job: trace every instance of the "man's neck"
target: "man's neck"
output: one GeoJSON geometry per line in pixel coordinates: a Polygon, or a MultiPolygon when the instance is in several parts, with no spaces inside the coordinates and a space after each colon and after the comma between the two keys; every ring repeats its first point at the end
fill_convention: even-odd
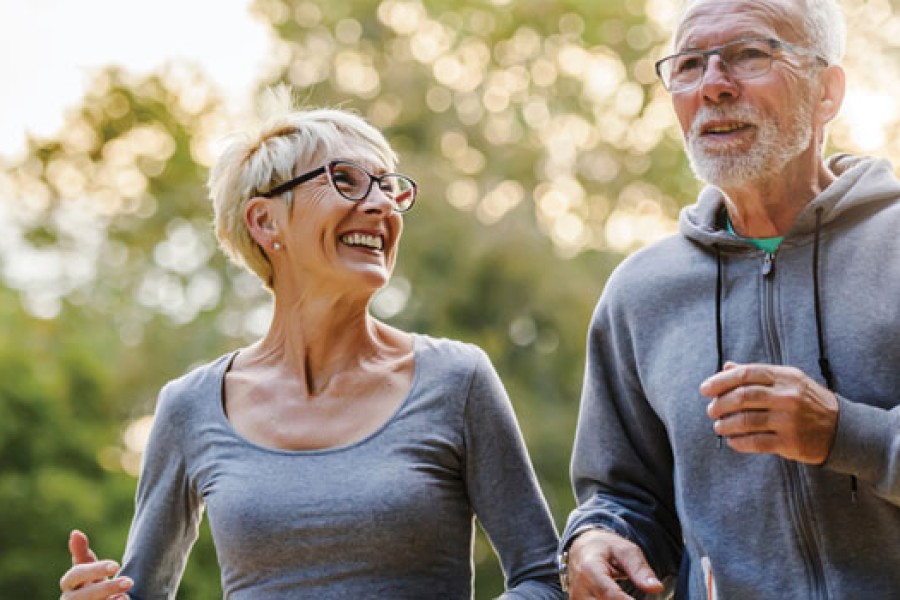
{"type": "Polygon", "coordinates": [[[834,180],[835,176],[820,161],[818,170],[807,174],[798,173],[789,168],[784,170],[774,177],[748,183],[735,189],[722,189],[730,220],[735,231],[738,235],[749,238],[766,238],[786,235],[798,214],[834,180]]]}

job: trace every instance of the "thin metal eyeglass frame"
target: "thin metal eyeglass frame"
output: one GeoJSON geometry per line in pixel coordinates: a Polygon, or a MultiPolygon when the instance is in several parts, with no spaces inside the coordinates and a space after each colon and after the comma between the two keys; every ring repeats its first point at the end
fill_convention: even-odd
{"type": "Polygon", "coordinates": [[[417,183],[409,177],[398,173],[388,173],[378,176],[372,174],[366,169],[355,162],[343,160],[334,160],[322,166],[300,175],[277,186],[266,192],[261,192],[259,196],[269,198],[279,195],[301,184],[311,180],[323,174],[328,175],[328,180],[333,189],[342,197],[353,202],[360,202],[368,196],[375,182],[380,183],[385,177],[399,177],[411,183],[412,200],[406,208],[401,208],[394,199],[390,199],[395,211],[399,213],[408,212],[413,206],[417,197],[417,183]],[[354,198],[347,195],[335,184],[332,175],[333,166],[341,164],[350,165],[366,174],[369,178],[369,184],[364,194],[358,198],[354,198]]]}
{"type": "Polygon", "coordinates": [[[728,71],[729,63],[723,59],[721,52],[725,49],[736,44],[752,42],[767,42],[772,50],[786,50],[798,55],[814,58],[825,66],[829,65],[827,59],[811,50],[804,48],[773,38],[745,38],[732,41],[717,47],[706,50],[692,50],[676,53],[662,58],[655,63],[655,71],[666,90],[670,92],[682,92],[694,90],[704,78],[709,62],[709,56],[718,55],[723,66],[729,74],[739,80],[745,80],[759,77],[769,72],[776,58],[773,54],[769,56],[769,66],[766,70],[747,77],[736,76],[728,71]],[[703,70],[694,84],[673,90],[662,74],[662,66],[667,62],[682,56],[700,56],[703,61],[703,70]]]}

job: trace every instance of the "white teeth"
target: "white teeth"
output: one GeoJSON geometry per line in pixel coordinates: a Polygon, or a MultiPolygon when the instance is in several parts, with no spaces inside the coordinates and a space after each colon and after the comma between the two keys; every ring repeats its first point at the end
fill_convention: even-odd
{"type": "Polygon", "coordinates": [[[361,246],[377,250],[383,250],[383,240],[381,236],[377,236],[359,233],[344,234],[340,237],[340,241],[350,246],[361,246]]]}

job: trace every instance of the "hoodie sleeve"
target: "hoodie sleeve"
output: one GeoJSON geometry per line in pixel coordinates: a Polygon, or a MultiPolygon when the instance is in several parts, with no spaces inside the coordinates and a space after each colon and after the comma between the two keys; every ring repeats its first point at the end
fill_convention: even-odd
{"type": "Polygon", "coordinates": [[[838,426],[831,452],[824,466],[836,472],[854,476],[871,484],[876,494],[896,506],[900,506],[900,405],[888,410],[848,400],[838,395],[840,405],[838,426]]]}
{"type": "Polygon", "coordinates": [[[612,530],[640,546],[654,571],[662,579],[677,574],[682,554],[682,536],[675,509],[672,456],[665,428],[645,398],[635,364],[627,316],[613,306],[610,289],[615,283],[611,280],[594,314],[588,336],[588,346],[582,395],[571,468],[573,486],[579,504],[570,516],[562,538],[561,548],[566,550],[576,531],[586,526],[597,526],[612,530]]]}

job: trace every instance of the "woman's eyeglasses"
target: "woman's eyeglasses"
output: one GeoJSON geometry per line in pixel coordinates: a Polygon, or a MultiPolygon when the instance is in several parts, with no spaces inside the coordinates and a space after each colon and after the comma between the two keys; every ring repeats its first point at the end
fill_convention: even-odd
{"type": "Polygon", "coordinates": [[[411,209],[417,196],[417,184],[409,177],[395,173],[389,173],[378,176],[372,174],[361,166],[350,161],[334,160],[323,166],[303,174],[277,186],[268,191],[258,194],[263,197],[270,198],[281,194],[300,184],[326,173],[330,185],[344,198],[354,202],[360,202],[368,196],[374,184],[377,184],[381,192],[391,201],[396,212],[403,213],[411,209]]]}

